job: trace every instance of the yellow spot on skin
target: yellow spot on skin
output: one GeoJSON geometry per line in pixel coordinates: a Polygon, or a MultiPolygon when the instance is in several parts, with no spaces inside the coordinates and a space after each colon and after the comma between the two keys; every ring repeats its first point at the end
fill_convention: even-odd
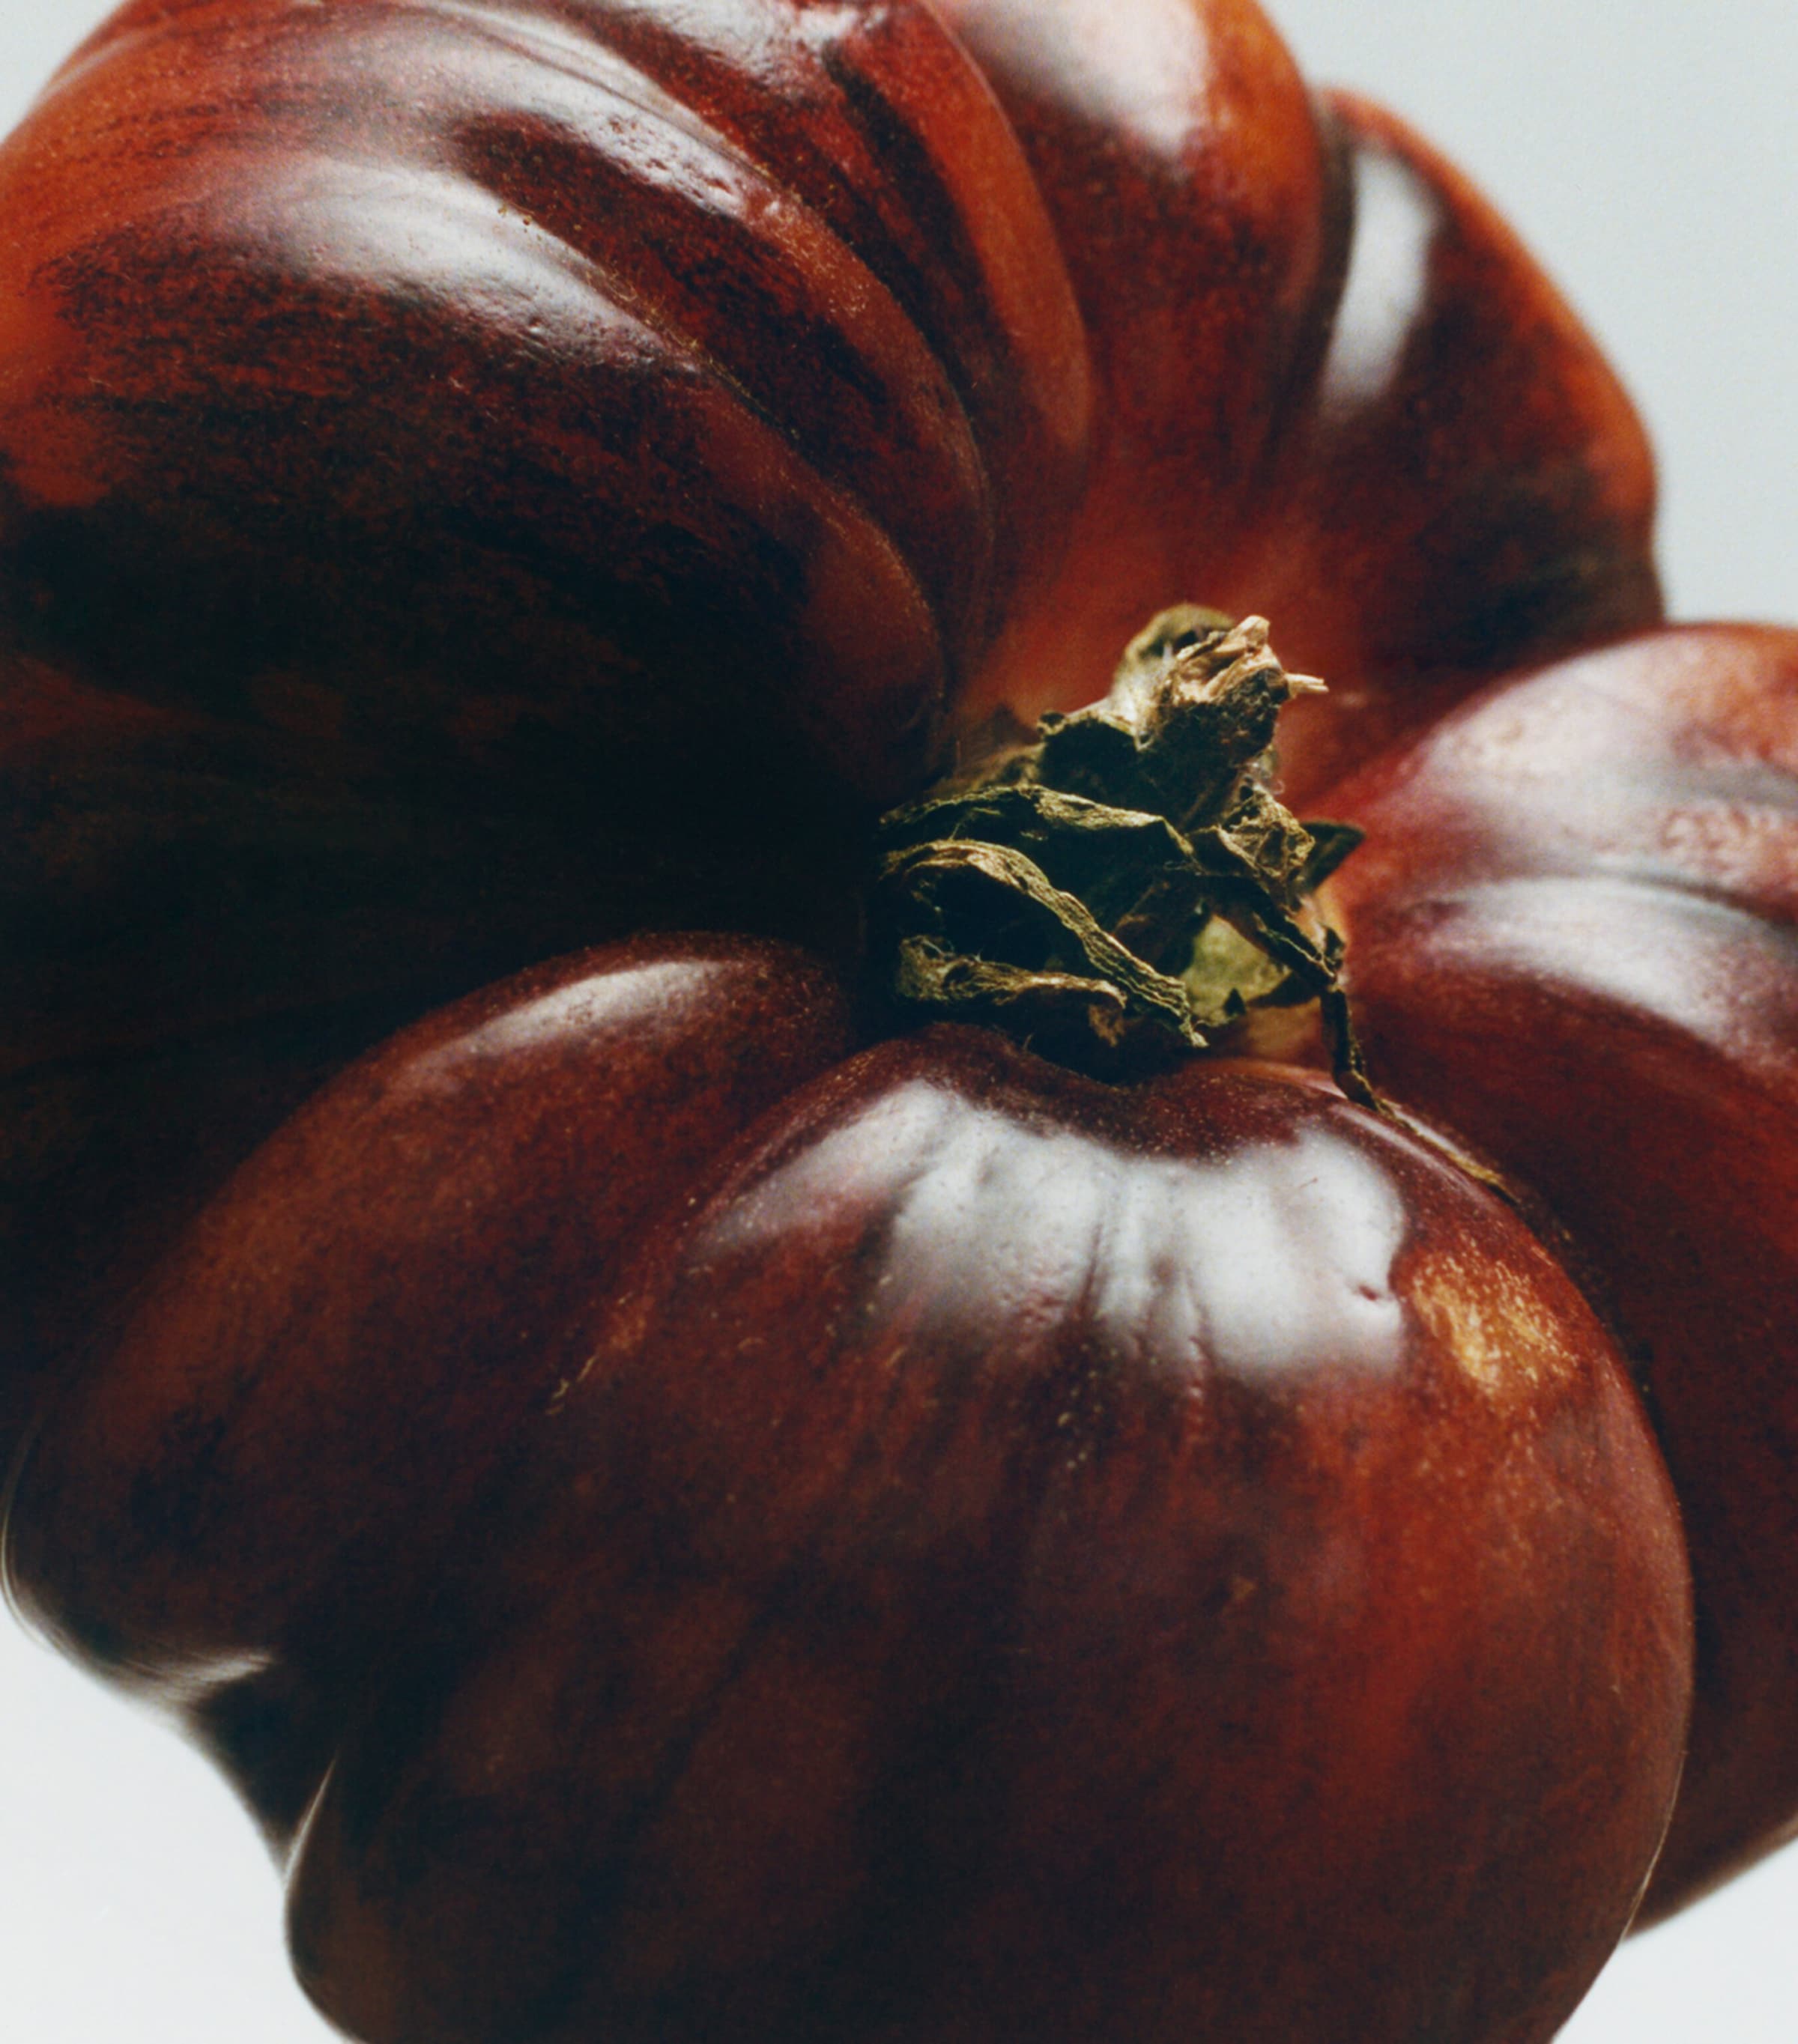
{"type": "Polygon", "coordinates": [[[1528,1395],[1577,1375],[1579,1362],[1563,1322],[1524,1274],[1501,1264],[1470,1262],[1443,1254],[1419,1258],[1406,1286],[1411,1306],[1439,1350],[1453,1359],[1466,1377],[1488,1396],[1528,1395]]]}

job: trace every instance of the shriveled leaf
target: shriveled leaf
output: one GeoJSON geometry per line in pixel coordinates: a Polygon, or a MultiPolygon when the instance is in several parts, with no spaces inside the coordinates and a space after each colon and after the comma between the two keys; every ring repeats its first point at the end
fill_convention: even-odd
{"type": "MultiPolygon", "coordinates": [[[[940,793],[884,819],[876,916],[886,931],[896,997],[931,1012],[992,1021],[1021,1036],[1088,1043],[1098,1063],[1145,1039],[1194,1049],[1253,1005],[1327,997],[1333,1031],[1349,1026],[1337,983],[1341,944],[1307,907],[1307,896],[1359,840],[1350,827],[1328,824],[1311,832],[1276,800],[1268,784],[1268,761],[1279,709],[1292,695],[1323,685],[1287,674],[1269,647],[1265,620],[1230,620],[1188,605],[1160,617],[1130,644],[1105,701],[1072,715],[1045,717],[1035,747],[1021,746],[1010,731],[984,772],[964,770],[940,793]]],[[[1338,1062],[1347,1084],[1365,1087],[1349,1038],[1338,1062]]]]}

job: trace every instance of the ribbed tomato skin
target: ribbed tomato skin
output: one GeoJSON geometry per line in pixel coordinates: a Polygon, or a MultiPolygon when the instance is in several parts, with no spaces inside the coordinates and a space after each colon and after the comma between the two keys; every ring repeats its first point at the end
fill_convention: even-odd
{"type": "Polygon", "coordinates": [[[742,0],[644,6],[571,0],[133,0],[94,35],[0,152],[0,939],[18,967],[0,1020],[0,1247],[13,1269],[3,1427],[241,1155],[345,1057],[432,1005],[541,958],[644,928],[736,928],[851,951],[865,809],[915,791],[964,724],[1090,699],[1151,611],[1188,598],[1273,611],[1288,660],[1332,677],[1328,707],[1300,705],[1284,752],[1294,799],[1515,659],[1655,620],[1651,461],[1629,402],[1555,291],[1466,182],[1384,113],[1309,94],[1264,17],[1244,0],[1030,6],[742,0]]]}
{"type": "Polygon", "coordinates": [[[1349,1992],[1367,2038],[1550,2038],[1623,1931],[1655,1854],[1680,1770],[1691,1676],[1690,1595],[1673,1493],[1623,1360],[1577,1287],[1515,1215],[1449,1162],[1302,1071],[1203,1060],[1137,1089],[1088,1082],[980,1031],[941,1028],[854,1048],[845,1005],[815,962],[762,943],[671,937],[579,956],[480,995],[399,1036],[318,1096],[215,1200],[94,1373],[50,1411],[16,1489],[8,1557],[13,1593],[75,1652],[179,1712],[231,1769],[293,1866],[295,1958],[325,2011],[370,2044],[690,2038],[1333,2038],[1349,1992]]]}
{"type": "Polygon", "coordinates": [[[295,1864],[295,1956],[321,2005],[368,2044],[669,2040],[1336,2039],[1546,2040],[1629,1922],[1692,1754],[1651,1908],[1673,1907],[1789,1827],[1798,1625],[1785,1569],[1785,1335],[1794,1262],[1790,640],[1660,629],[1651,455],[1628,398],[1556,290],[1465,179],[1382,110],[1307,87],[1252,0],[129,0],[0,148],[0,931],[18,973],[0,1018],[0,1437],[18,1457],[6,1561],[17,1600],[76,1654],[185,1716],[295,1864]],[[860,901],[869,824],[1001,719],[1088,701],[1149,613],[1182,600],[1271,615],[1287,665],[1329,676],[1286,720],[1278,767],[1291,801],[1369,830],[1333,893],[1384,1118],[1348,1105],[1296,1050],[1103,1086],[973,1031],[907,1032],[867,992],[860,901]]]}

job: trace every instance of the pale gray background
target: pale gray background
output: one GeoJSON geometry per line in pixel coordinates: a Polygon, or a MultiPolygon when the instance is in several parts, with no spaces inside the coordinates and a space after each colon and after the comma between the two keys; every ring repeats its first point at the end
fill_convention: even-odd
{"type": "MultiPolygon", "coordinates": [[[[1798,236],[1798,12],[1785,0],[1509,0],[1502,8],[1407,0],[1273,0],[1272,10],[1312,75],[1365,89],[1405,113],[1478,178],[1567,287],[1634,390],[1660,446],[1664,486],[1663,559],[1678,613],[1798,619],[1798,391],[1793,376],[1798,236]]],[[[275,1883],[247,1824],[201,1763],[164,1733],[67,1672],[0,1619],[0,2028],[17,2044],[321,2044],[333,2033],[306,2008],[285,1974],[275,1883]]],[[[1623,1951],[1563,2036],[1567,2044],[1790,2044],[1798,2035],[1798,1851],[1623,1951]]],[[[0,0],[0,130],[8,128],[59,56],[107,10],[110,0],[0,0]]]]}

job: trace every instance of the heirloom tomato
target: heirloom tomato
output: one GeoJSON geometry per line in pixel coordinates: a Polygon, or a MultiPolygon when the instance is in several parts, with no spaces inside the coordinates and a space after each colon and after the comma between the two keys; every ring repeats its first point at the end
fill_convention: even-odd
{"type": "Polygon", "coordinates": [[[1798,1279],[1798,638],[1766,628],[1665,627],[1650,551],[1653,465],[1629,401],[1561,300],[1477,193],[1389,114],[1305,86],[1252,0],[129,0],[71,60],[0,154],[0,743],[13,984],[3,1032],[8,1587],[29,1618],[86,1662],[176,1716],[229,1770],[288,1869],[295,1963],[325,2012],[367,2044],[1121,2044],[1547,2040],[1637,1911],[1677,1907],[1798,1823],[1798,1589],[1788,1354],[1798,1279]]]}

